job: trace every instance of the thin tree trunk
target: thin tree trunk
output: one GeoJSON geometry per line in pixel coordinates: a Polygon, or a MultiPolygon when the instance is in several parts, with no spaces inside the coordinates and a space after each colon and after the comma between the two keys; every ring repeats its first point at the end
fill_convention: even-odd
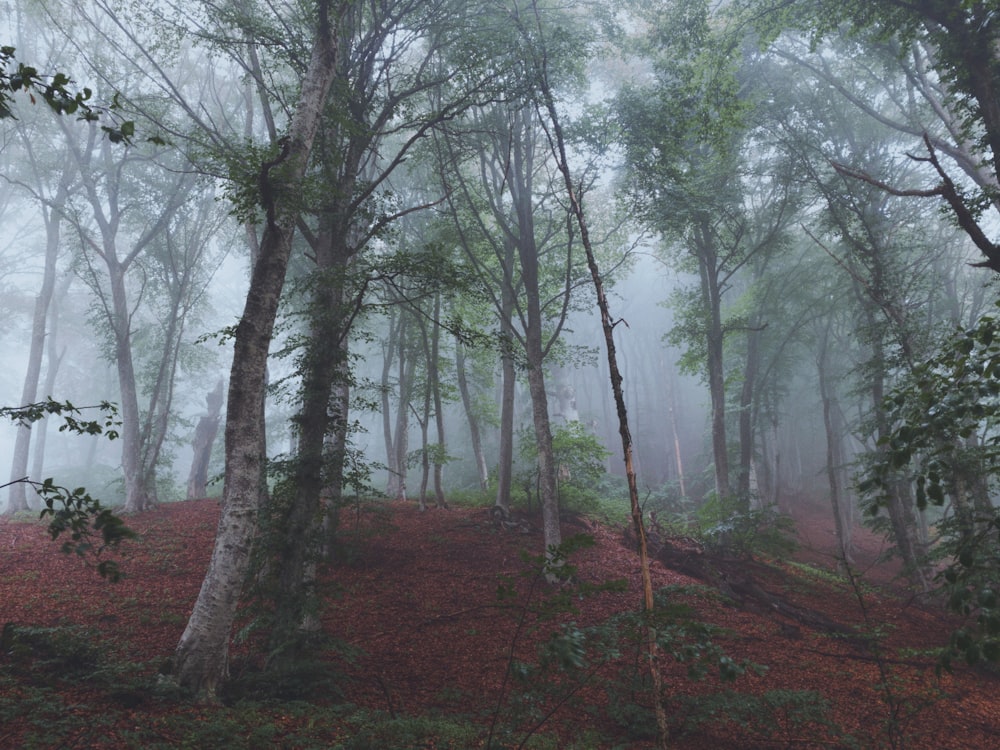
{"type": "Polygon", "coordinates": [[[827,446],[826,465],[832,510],[839,550],[839,561],[848,565],[853,564],[853,560],[849,529],[845,525],[845,515],[842,508],[844,501],[839,477],[841,456],[839,447],[842,437],[836,429],[834,421],[835,398],[831,390],[828,375],[828,340],[830,323],[829,322],[820,339],[817,367],[820,393],[822,403],[827,446]]]}
{"type": "MultiPolygon", "coordinates": [[[[25,405],[33,403],[37,400],[42,361],[45,349],[46,330],[56,282],[56,266],[60,245],[61,213],[69,194],[69,187],[74,171],[67,168],[51,202],[42,208],[46,232],[46,246],[42,285],[35,302],[27,367],[20,404],[25,405]]],[[[25,483],[17,481],[27,476],[32,430],[32,424],[22,423],[17,427],[10,478],[11,482],[6,513],[11,514],[29,509],[25,483]]]]}
{"type": "MultiPolygon", "coordinates": [[[[603,282],[590,241],[584,209],[576,193],[566,157],[563,135],[543,63],[542,90],[545,106],[551,120],[554,149],[573,213],[579,228],[597,298],[606,346],[610,378],[617,411],[634,530],[636,534],[643,585],[643,610],[650,615],[655,607],[646,538],[639,499],[636,475],[632,462],[633,447],[622,385],[623,379],[618,367],[614,337],[614,323],[603,287],[603,282]]],[[[663,686],[658,664],[658,648],[654,624],[648,623],[646,630],[646,644],[650,673],[654,691],[654,712],[657,723],[661,750],[666,750],[669,740],[669,726],[662,698],[663,686]]]]}
{"type": "Polygon", "coordinates": [[[214,390],[206,395],[206,413],[200,418],[196,427],[193,442],[193,458],[188,480],[186,497],[190,500],[207,497],[208,470],[211,458],[212,449],[218,431],[221,409],[224,398],[224,381],[220,378],[214,390]]]}
{"type": "Polygon", "coordinates": [[[730,498],[728,445],[726,430],[726,399],[723,352],[724,338],[721,316],[721,292],[709,230],[703,228],[699,241],[702,246],[698,259],[702,286],[702,302],[706,307],[709,324],[707,339],[707,371],[711,402],[711,431],[715,476],[716,494],[721,501],[730,498]]]}
{"type": "Polygon", "coordinates": [[[668,400],[669,406],[668,410],[670,422],[674,456],[677,470],[680,495],[682,499],[687,497],[687,493],[683,465],[680,440],[678,431],[677,408],[674,375],[672,369],[667,378],[668,400]]]}
{"type": "Polygon", "coordinates": [[[397,349],[397,339],[401,334],[402,318],[398,308],[393,308],[389,315],[389,330],[383,345],[383,361],[380,385],[380,394],[383,435],[386,457],[387,476],[386,495],[393,498],[398,492],[398,484],[401,473],[400,468],[397,464],[397,458],[393,433],[391,404],[390,399],[390,376],[397,349]]]}
{"type": "Polygon", "coordinates": [[[455,361],[457,380],[460,396],[469,426],[470,434],[470,441],[479,479],[480,489],[487,490],[489,478],[487,462],[483,450],[478,418],[475,413],[466,371],[465,348],[463,342],[456,337],[455,346],[455,361]]]}
{"type": "Polygon", "coordinates": [[[505,243],[506,260],[501,305],[501,383],[497,494],[495,504],[505,516],[509,516],[511,508],[511,494],[513,483],[513,458],[516,375],[515,364],[512,349],[514,342],[511,320],[514,305],[512,283],[513,247],[505,243]]]}
{"type": "Polygon", "coordinates": [[[431,354],[429,370],[429,379],[433,393],[435,423],[437,442],[434,464],[434,489],[437,506],[443,508],[449,508],[443,489],[443,472],[446,453],[445,423],[444,418],[443,401],[441,393],[439,360],[440,340],[441,295],[439,291],[435,296],[433,323],[431,334],[431,354]]]}
{"type": "Polygon", "coordinates": [[[758,326],[747,333],[747,349],[740,400],[739,429],[740,440],[739,451],[739,469],[737,495],[739,501],[744,510],[749,510],[751,503],[751,481],[754,451],[754,424],[753,413],[754,395],[760,358],[760,341],[761,331],[758,326]]]}

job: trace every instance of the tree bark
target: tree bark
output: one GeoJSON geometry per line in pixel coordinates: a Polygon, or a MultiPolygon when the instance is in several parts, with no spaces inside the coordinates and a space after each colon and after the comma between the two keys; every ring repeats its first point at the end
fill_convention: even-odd
{"type": "MultiPolygon", "coordinates": [[[[610,380],[616,406],[634,530],[636,534],[643,588],[643,611],[651,614],[655,606],[649,562],[647,542],[639,499],[636,475],[632,461],[633,447],[622,383],[623,378],[618,366],[614,335],[614,323],[604,289],[603,281],[590,241],[585,212],[575,189],[566,156],[563,134],[542,61],[542,97],[552,125],[552,143],[574,217],[578,226],[597,298],[606,348],[610,380]]],[[[669,742],[669,726],[663,699],[662,675],[658,663],[659,648],[654,625],[650,622],[645,629],[645,645],[654,693],[654,713],[659,733],[659,748],[666,750],[669,742]]]]}
{"type": "Polygon", "coordinates": [[[754,395],[760,360],[760,344],[761,330],[759,325],[747,332],[747,347],[740,401],[739,426],[740,443],[739,448],[739,468],[737,492],[738,501],[744,510],[749,510],[751,503],[751,481],[755,443],[754,418],[754,395]]]}
{"type": "Polygon", "coordinates": [[[711,403],[711,428],[716,494],[720,500],[727,500],[731,494],[729,479],[729,463],[726,424],[726,401],[724,367],[724,334],[721,309],[722,291],[713,240],[707,222],[703,222],[698,228],[696,243],[698,247],[697,259],[699,266],[703,303],[707,320],[707,372],[711,403]]]}
{"type": "Polygon", "coordinates": [[[262,166],[260,173],[260,198],[266,212],[266,222],[242,317],[236,329],[225,427],[226,459],[223,505],[211,561],[193,611],[175,652],[175,669],[179,684],[212,701],[228,673],[228,650],[230,634],[249,564],[261,501],[265,491],[262,406],[265,398],[268,352],[285,277],[297,215],[296,205],[325,102],[336,71],[338,19],[333,15],[332,0],[317,1],[318,21],[310,59],[280,156],[262,166]]]}
{"type": "MultiPolygon", "coordinates": [[[[66,169],[54,196],[42,205],[42,212],[46,233],[46,246],[42,285],[35,302],[27,367],[20,404],[25,405],[36,402],[44,352],[49,311],[55,290],[57,261],[60,247],[60,232],[63,208],[69,195],[69,187],[76,170],[66,169]]],[[[10,478],[11,482],[6,513],[11,514],[29,509],[25,483],[17,481],[27,476],[32,432],[32,425],[22,423],[17,426],[10,478]]]]}
{"type": "Polygon", "coordinates": [[[840,480],[842,454],[840,447],[842,436],[836,428],[835,419],[836,412],[834,395],[829,382],[828,340],[831,323],[828,319],[826,327],[820,338],[817,366],[820,394],[823,407],[824,425],[827,445],[826,458],[826,467],[830,493],[831,507],[835,523],[835,529],[840,553],[839,560],[842,564],[853,565],[853,556],[850,528],[848,524],[844,506],[845,501],[840,480]]]}
{"type": "Polygon", "coordinates": [[[193,450],[192,465],[189,474],[186,496],[188,500],[203,498],[207,497],[208,470],[210,462],[212,449],[218,431],[221,409],[224,398],[224,382],[221,378],[213,391],[206,395],[207,412],[200,418],[196,428],[192,446],[193,450]]]}
{"type": "Polygon", "coordinates": [[[465,348],[463,342],[456,337],[455,346],[455,363],[459,393],[470,431],[470,441],[477,470],[481,490],[487,490],[489,478],[488,467],[483,449],[479,423],[472,400],[466,369],[465,348]]]}
{"type": "Polygon", "coordinates": [[[449,508],[443,489],[443,472],[446,453],[446,445],[444,411],[440,383],[440,331],[441,295],[439,291],[435,296],[431,336],[431,357],[428,376],[433,393],[435,425],[437,441],[434,464],[434,487],[436,503],[439,508],[449,508]]]}

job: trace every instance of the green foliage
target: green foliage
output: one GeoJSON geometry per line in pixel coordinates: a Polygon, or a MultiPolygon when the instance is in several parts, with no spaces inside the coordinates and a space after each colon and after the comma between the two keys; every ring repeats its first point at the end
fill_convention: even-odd
{"type": "Polygon", "coordinates": [[[59,427],[59,431],[73,433],[79,435],[103,435],[109,439],[116,439],[121,423],[116,405],[106,401],[92,406],[77,407],[68,401],[57,401],[48,396],[47,400],[17,407],[0,407],[0,418],[7,419],[21,425],[28,425],[51,416],[61,416],[64,422],[59,427]],[[83,410],[99,410],[102,414],[100,418],[88,420],[82,418],[83,410]]]}
{"type": "Polygon", "coordinates": [[[104,507],[81,486],[72,490],[54,484],[52,478],[40,482],[28,482],[41,497],[45,505],[39,516],[43,519],[51,517],[47,530],[54,541],[66,533],[70,537],[62,542],[61,551],[65,553],[74,553],[81,557],[92,556],[98,560],[97,571],[101,577],[117,583],[122,574],[117,560],[100,559],[105,552],[117,550],[123,541],[135,538],[136,534],[110,509],[104,507]]]}
{"type": "Polygon", "coordinates": [[[766,741],[776,742],[798,740],[805,733],[814,738],[820,733],[836,739],[839,747],[853,747],[855,742],[843,735],[843,730],[828,718],[830,704],[819,692],[807,690],[772,690],[756,695],[728,690],[705,695],[683,696],[678,700],[675,715],[682,716],[681,733],[693,732],[701,727],[733,724],[746,732],[755,742],[766,741]]]}
{"type": "MultiPolygon", "coordinates": [[[[135,133],[134,121],[120,119],[116,116],[120,106],[117,94],[109,106],[99,107],[91,103],[92,91],[88,88],[74,90],[71,79],[65,74],[60,72],[49,75],[42,73],[36,68],[17,61],[15,47],[3,45],[0,49],[0,119],[16,119],[13,108],[16,93],[25,93],[33,105],[40,98],[57,115],[76,115],[79,120],[95,122],[111,120],[113,124],[101,124],[101,130],[112,143],[131,143],[135,133]]],[[[159,143],[164,143],[161,138],[156,137],[149,140],[159,143]]]]}
{"type": "Polygon", "coordinates": [[[599,625],[606,637],[617,639],[619,652],[633,657],[620,665],[613,680],[608,683],[609,715],[634,738],[651,738],[657,736],[657,728],[653,714],[654,698],[652,694],[653,687],[648,664],[643,657],[648,632],[652,627],[659,652],[685,666],[689,679],[697,681],[712,677],[723,683],[732,682],[748,670],[761,672],[763,667],[747,662],[736,662],[716,641],[725,632],[700,620],[691,602],[718,596],[714,590],[698,586],[667,586],[655,592],[655,608],[650,612],[624,612],[599,625]]]}
{"type": "MultiPolygon", "coordinates": [[[[571,422],[552,429],[553,454],[555,466],[559,476],[558,489],[561,507],[585,512],[595,510],[604,493],[601,483],[606,474],[604,463],[609,453],[593,433],[582,422],[571,422]]],[[[537,445],[533,430],[525,428],[519,432],[519,456],[523,467],[521,479],[529,494],[529,505],[531,489],[538,481],[537,445]]]]}
{"type": "MultiPolygon", "coordinates": [[[[116,560],[100,559],[105,552],[117,550],[122,542],[136,536],[120,517],[81,487],[73,489],[57,485],[51,477],[39,482],[26,477],[15,481],[29,484],[42,499],[45,505],[40,514],[40,519],[51,518],[48,529],[53,541],[66,534],[61,549],[65,553],[74,553],[81,557],[92,557],[98,560],[96,568],[100,576],[114,582],[120,580],[121,572],[116,560]]],[[[120,424],[116,407],[106,401],[95,407],[76,407],[69,402],[57,402],[50,397],[44,401],[20,407],[0,407],[0,416],[24,424],[29,424],[51,415],[61,416],[65,422],[58,429],[81,435],[104,435],[111,439],[118,437],[117,428],[120,424]],[[101,418],[94,420],[81,419],[81,409],[97,408],[104,414],[101,418]]]]}
{"type": "Polygon", "coordinates": [[[0,635],[0,653],[13,665],[43,683],[55,680],[79,680],[92,676],[99,668],[104,657],[104,651],[99,645],[95,632],[81,628],[21,626],[11,622],[6,622],[0,635]]]}
{"type": "Polygon", "coordinates": [[[248,700],[264,702],[279,702],[304,700],[316,695],[323,695],[333,700],[342,696],[343,673],[337,668],[334,657],[345,662],[352,662],[360,655],[359,650],[344,643],[324,637],[313,639],[311,652],[308,659],[294,658],[277,660],[266,670],[247,668],[238,673],[226,684],[223,698],[228,704],[248,700]]]}
{"type": "Polygon", "coordinates": [[[906,482],[915,486],[915,503],[920,510],[947,506],[945,518],[937,525],[941,540],[935,553],[948,561],[938,578],[944,589],[948,608],[967,619],[967,624],[952,636],[942,662],[946,666],[955,658],[974,663],[982,660],[1000,662],[1000,615],[992,601],[1000,568],[1000,515],[990,499],[1000,479],[1000,320],[991,315],[983,317],[974,328],[957,332],[941,344],[936,354],[916,366],[885,399],[883,407],[892,427],[865,468],[859,487],[867,499],[869,513],[874,516],[888,503],[893,483],[906,482]]]}
{"type": "Polygon", "coordinates": [[[353,732],[350,738],[335,746],[339,750],[381,750],[385,748],[409,748],[430,747],[457,750],[476,746],[481,729],[472,723],[442,718],[398,716],[376,713],[356,715],[364,720],[353,732]]]}
{"type": "Polygon", "coordinates": [[[650,631],[654,632],[659,653],[684,666],[690,679],[699,680],[713,676],[721,682],[732,682],[749,669],[761,671],[762,667],[733,659],[716,641],[725,632],[702,621],[691,602],[717,595],[705,587],[670,586],[657,591],[652,612],[626,611],[589,626],[575,621],[577,599],[606,590],[622,590],[624,582],[613,581],[596,586],[578,582],[569,559],[574,552],[593,544],[591,537],[577,535],[546,556],[524,556],[530,567],[522,576],[530,581],[525,595],[510,581],[502,581],[497,596],[516,615],[518,624],[511,644],[507,675],[499,697],[487,746],[498,736],[511,740],[524,734],[524,726],[530,727],[527,737],[545,725],[561,707],[574,700],[579,690],[600,675],[607,686],[609,716],[629,731],[632,738],[656,735],[652,712],[652,688],[644,653],[650,631]],[[514,658],[518,641],[545,626],[549,634],[538,642],[533,659],[514,658]],[[541,587],[542,582],[555,578],[562,583],[555,587],[541,587]],[[519,687],[508,696],[505,687],[510,679],[519,687]]]}
{"type": "Polygon", "coordinates": [[[761,508],[747,508],[735,498],[720,499],[713,493],[701,504],[674,503],[658,521],[668,532],[696,537],[708,548],[750,559],[760,554],[777,557],[785,557],[795,550],[794,525],[790,517],[781,513],[772,505],[761,508]]]}
{"type": "Polygon", "coordinates": [[[522,551],[522,559],[529,565],[520,577],[527,584],[526,593],[511,578],[502,578],[498,586],[497,599],[514,615],[516,624],[509,650],[507,666],[491,720],[486,746],[495,747],[495,738],[522,736],[524,743],[589,681],[599,667],[618,654],[610,642],[598,643],[599,635],[569,619],[578,613],[576,602],[599,591],[624,590],[625,581],[611,581],[596,585],[575,581],[576,568],[570,560],[573,554],[594,545],[594,539],[586,535],[574,535],[541,555],[534,556],[522,551]],[[521,641],[544,627],[551,628],[549,636],[538,643],[533,661],[518,659],[515,654],[521,641]],[[508,688],[512,681],[519,685],[516,692],[508,688]]]}

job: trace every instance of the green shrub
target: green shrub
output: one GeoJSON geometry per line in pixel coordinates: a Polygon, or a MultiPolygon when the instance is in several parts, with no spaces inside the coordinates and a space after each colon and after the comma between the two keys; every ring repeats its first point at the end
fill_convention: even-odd
{"type": "MultiPolygon", "coordinates": [[[[762,508],[749,508],[734,498],[722,499],[713,494],[696,507],[683,527],[683,533],[698,537],[710,549],[744,558],[751,558],[760,554],[777,557],[785,557],[796,549],[793,520],[771,504],[762,508]]],[[[668,517],[666,525],[675,529],[681,527],[677,519],[668,517]]]]}

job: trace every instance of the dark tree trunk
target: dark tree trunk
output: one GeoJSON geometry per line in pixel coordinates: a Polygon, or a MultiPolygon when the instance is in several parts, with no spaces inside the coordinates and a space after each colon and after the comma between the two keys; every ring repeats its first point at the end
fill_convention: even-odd
{"type": "Polygon", "coordinates": [[[207,497],[208,472],[212,450],[219,426],[221,409],[224,398],[224,381],[220,378],[215,389],[206,396],[207,412],[200,418],[196,427],[193,443],[193,457],[187,485],[187,499],[198,499],[207,497]]]}
{"type": "Polygon", "coordinates": [[[488,486],[488,467],[483,449],[478,417],[475,412],[466,371],[465,348],[461,340],[456,338],[455,345],[455,362],[458,387],[463,407],[469,426],[471,445],[479,479],[480,489],[486,490],[488,486]]]}

